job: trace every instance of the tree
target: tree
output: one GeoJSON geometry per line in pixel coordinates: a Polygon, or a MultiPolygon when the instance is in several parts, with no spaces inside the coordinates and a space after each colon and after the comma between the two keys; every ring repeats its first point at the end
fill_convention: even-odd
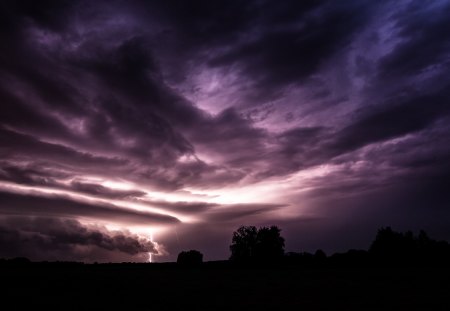
{"type": "Polygon", "coordinates": [[[177,263],[182,265],[191,266],[200,265],[203,261],[203,254],[200,252],[196,250],[191,250],[187,251],[183,251],[178,255],[177,259],[177,263]]]}
{"type": "Polygon", "coordinates": [[[421,264],[430,264],[443,263],[447,262],[450,257],[450,245],[444,241],[437,241],[430,238],[424,231],[420,231],[419,235],[415,236],[410,230],[404,233],[394,231],[389,227],[379,229],[375,239],[372,244],[369,250],[370,254],[379,262],[386,264],[416,265],[421,264]]]}
{"type": "Polygon", "coordinates": [[[258,229],[254,226],[241,226],[238,230],[233,233],[232,242],[230,247],[231,253],[231,260],[243,262],[273,262],[283,257],[284,253],[284,239],[280,234],[281,230],[276,226],[266,227],[262,227],[258,229]]]}
{"type": "Polygon", "coordinates": [[[231,259],[234,260],[242,260],[240,261],[248,260],[253,257],[254,257],[255,247],[256,246],[258,230],[255,226],[241,226],[237,231],[233,232],[232,243],[230,247],[231,253],[231,259]]]}
{"type": "Polygon", "coordinates": [[[314,258],[316,265],[322,265],[326,262],[327,258],[326,254],[323,250],[319,249],[315,252],[313,259],[314,258]]]}
{"type": "MultiPolygon", "coordinates": [[[[401,262],[408,259],[409,260],[417,256],[418,248],[418,240],[410,230],[404,233],[394,231],[389,227],[379,229],[375,239],[370,247],[369,252],[380,259],[392,261],[401,262]]],[[[426,239],[426,234],[422,233],[422,239],[426,239]]]]}

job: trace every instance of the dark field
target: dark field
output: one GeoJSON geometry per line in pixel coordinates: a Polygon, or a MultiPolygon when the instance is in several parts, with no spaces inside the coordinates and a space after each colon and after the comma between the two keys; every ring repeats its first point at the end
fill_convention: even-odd
{"type": "Polygon", "coordinates": [[[279,310],[286,307],[298,310],[450,310],[450,269],[417,268],[391,269],[362,268],[358,269],[302,269],[297,267],[269,268],[240,268],[206,264],[202,267],[189,269],[170,264],[100,265],[82,265],[66,266],[29,264],[25,266],[9,267],[0,267],[0,274],[2,287],[2,304],[11,305],[6,310],[28,309],[87,310],[162,310],[170,309],[209,310],[233,310],[245,308],[249,310],[279,310]]]}

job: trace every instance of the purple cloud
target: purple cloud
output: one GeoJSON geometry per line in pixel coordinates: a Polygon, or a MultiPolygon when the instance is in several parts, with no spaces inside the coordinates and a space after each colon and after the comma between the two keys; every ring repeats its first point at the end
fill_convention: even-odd
{"type": "Polygon", "coordinates": [[[102,227],[92,227],[84,226],[78,221],[71,219],[45,218],[13,217],[2,221],[0,227],[0,256],[4,257],[25,256],[33,260],[59,260],[82,261],[112,261],[122,260],[128,257],[129,260],[148,260],[149,253],[158,254],[158,245],[151,241],[126,231],[110,231],[102,227]]]}
{"type": "MultiPolygon", "coordinates": [[[[351,234],[339,231],[344,226],[360,237],[369,237],[368,229],[388,225],[390,220],[417,227],[420,219],[427,219],[423,229],[436,229],[436,237],[447,238],[444,206],[450,201],[444,186],[449,176],[449,82],[449,36],[447,32],[449,5],[445,0],[426,3],[415,1],[348,1],[341,3],[326,1],[200,1],[155,3],[146,1],[18,1],[3,1],[0,5],[0,105],[0,211],[5,223],[13,216],[51,217],[63,227],[67,217],[86,227],[85,219],[125,227],[136,235],[144,227],[168,245],[169,254],[159,260],[173,260],[182,246],[177,247],[174,230],[187,233],[203,251],[206,259],[226,256],[213,240],[227,243],[225,237],[241,224],[286,224],[287,246],[313,245],[299,236],[307,232],[320,248],[338,249],[351,234]],[[336,236],[334,243],[325,243],[327,234],[336,236]],[[211,232],[210,238],[203,237],[202,229],[211,232]],[[404,194],[414,189],[410,199],[404,194]],[[407,221],[412,210],[416,216],[407,221]]],[[[120,247],[106,248],[97,242],[103,256],[119,259],[120,247]]],[[[15,231],[8,227],[5,232],[22,240],[24,220],[15,231]]],[[[55,239],[63,232],[58,230],[53,233],[55,239]]],[[[35,250],[44,244],[36,240],[35,250]]]]}

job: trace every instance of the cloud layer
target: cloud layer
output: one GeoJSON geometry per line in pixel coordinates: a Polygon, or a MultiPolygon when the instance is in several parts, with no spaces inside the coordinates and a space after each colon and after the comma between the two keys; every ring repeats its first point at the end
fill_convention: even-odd
{"type": "Polygon", "coordinates": [[[89,261],[101,260],[105,261],[126,259],[131,257],[139,261],[148,259],[150,253],[157,254],[162,250],[158,250],[158,245],[153,242],[126,231],[109,231],[102,227],[88,227],[75,220],[70,219],[44,218],[12,217],[4,219],[0,231],[0,244],[1,256],[11,257],[16,256],[32,257],[36,260],[66,260],[70,261],[77,260],[89,261]]]}
{"type": "MultiPolygon", "coordinates": [[[[346,246],[344,237],[354,234],[362,237],[355,247],[369,241],[369,228],[388,225],[434,230],[435,236],[449,239],[448,224],[441,220],[450,197],[442,186],[449,177],[450,143],[449,65],[450,37],[448,33],[450,6],[449,1],[300,1],[165,1],[160,3],[144,1],[5,1],[0,4],[0,38],[3,47],[0,56],[0,212],[5,226],[11,217],[50,217],[59,227],[84,226],[93,221],[112,224],[148,238],[149,231],[167,245],[169,255],[159,260],[174,259],[184,245],[201,249],[209,260],[228,257],[228,244],[219,249],[202,234],[223,242],[241,224],[284,224],[287,243],[296,248],[325,247],[336,249],[346,246]],[[190,237],[191,242],[181,242],[177,230],[190,237]],[[343,238],[332,243],[325,242],[327,235],[343,238]],[[407,197],[410,189],[423,189],[407,197]],[[305,228],[313,242],[304,239],[305,228]],[[432,196],[432,204],[421,206],[432,196]],[[416,216],[407,221],[411,210],[416,216]],[[339,232],[345,226],[351,233],[339,232]]],[[[111,254],[134,254],[88,242],[82,246],[105,249],[111,254]]],[[[85,258],[72,251],[73,260],[85,258]]],[[[58,242],[53,258],[63,244],[58,242]]],[[[61,231],[54,231],[55,240],[61,231]]]]}

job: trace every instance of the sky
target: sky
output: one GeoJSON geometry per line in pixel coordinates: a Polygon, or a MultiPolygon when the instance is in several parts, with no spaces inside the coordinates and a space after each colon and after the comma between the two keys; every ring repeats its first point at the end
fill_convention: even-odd
{"type": "Polygon", "coordinates": [[[353,248],[367,249],[379,228],[387,225],[399,230],[425,230],[434,238],[450,240],[450,17],[450,1],[370,0],[326,1],[216,0],[168,1],[2,0],[0,10],[0,258],[24,256],[34,260],[65,260],[90,262],[155,261],[174,261],[181,250],[198,249],[206,260],[228,259],[232,232],[242,225],[279,226],[286,241],[286,251],[314,251],[320,248],[329,254],[353,248]]]}

